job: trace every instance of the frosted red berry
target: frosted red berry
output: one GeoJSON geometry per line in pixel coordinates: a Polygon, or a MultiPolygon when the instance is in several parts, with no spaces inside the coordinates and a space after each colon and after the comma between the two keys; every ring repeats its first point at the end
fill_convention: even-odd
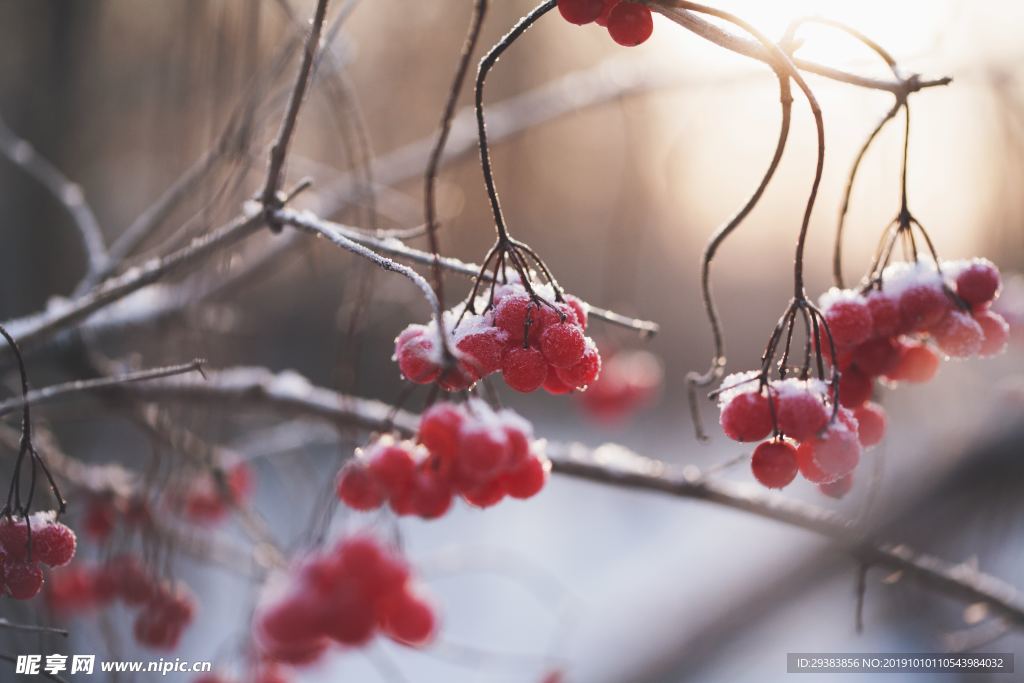
{"type": "Polygon", "coordinates": [[[513,498],[522,499],[531,498],[542,490],[547,480],[549,463],[544,459],[533,457],[529,457],[503,477],[503,486],[506,493],[513,498]]]}
{"type": "Polygon", "coordinates": [[[870,402],[854,409],[854,416],[858,423],[858,437],[862,445],[866,448],[874,446],[881,442],[885,435],[887,420],[884,409],[878,404],[870,402]]]}
{"type": "Polygon", "coordinates": [[[874,335],[878,337],[889,337],[895,335],[901,327],[901,317],[897,301],[883,291],[872,291],[866,298],[866,302],[872,317],[872,326],[874,335]]]}
{"type": "Polygon", "coordinates": [[[870,399],[873,391],[873,382],[870,376],[861,371],[856,365],[841,373],[839,384],[839,396],[841,405],[848,408],[854,408],[861,405],[870,399]]]}
{"type": "Polygon", "coordinates": [[[608,16],[607,27],[609,33],[615,42],[623,46],[630,47],[640,45],[650,38],[653,31],[653,20],[651,10],[645,6],[628,1],[623,1],[612,9],[608,16]]]}
{"type": "Polygon", "coordinates": [[[755,442],[765,438],[772,432],[773,426],[771,410],[767,397],[758,391],[748,391],[734,396],[723,406],[720,416],[720,423],[725,434],[731,439],[741,442],[755,442]]]}
{"type": "Polygon", "coordinates": [[[505,347],[505,332],[496,328],[490,328],[486,330],[467,335],[459,340],[456,347],[462,354],[461,361],[470,376],[483,377],[499,370],[501,366],[501,360],[505,347]]]}
{"type": "Polygon", "coordinates": [[[566,322],[561,322],[546,327],[541,335],[540,348],[545,359],[551,365],[557,368],[570,368],[581,360],[586,349],[586,344],[582,329],[578,325],[566,322]]]}
{"type": "Polygon", "coordinates": [[[60,567],[71,561],[76,551],[77,540],[73,531],[62,523],[55,522],[50,524],[46,524],[35,530],[32,537],[33,549],[33,559],[53,567],[60,567]]]}
{"type": "Polygon", "coordinates": [[[923,283],[910,286],[901,294],[899,301],[902,329],[909,331],[923,331],[938,323],[949,308],[951,303],[939,284],[923,283]]]}
{"type": "Polygon", "coordinates": [[[43,583],[43,575],[41,570],[35,562],[24,560],[17,560],[6,564],[4,577],[8,594],[13,598],[19,600],[29,600],[39,593],[43,583]]]}
{"type": "Polygon", "coordinates": [[[1002,353],[1006,348],[1010,335],[1010,327],[1002,316],[994,312],[986,310],[974,314],[974,318],[982,329],[983,335],[983,341],[977,353],[982,357],[990,357],[1002,353]]]}
{"type": "Polygon", "coordinates": [[[436,357],[437,352],[433,341],[428,337],[426,328],[416,325],[414,330],[405,334],[405,340],[401,335],[396,342],[396,358],[402,375],[409,381],[420,384],[432,383],[437,378],[441,369],[436,357]]]}
{"type": "Polygon", "coordinates": [[[452,463],[457,456],[459,448],[459,430],[463,420],[463,412],[452,403],[442,402],[434,405],[422,415],[417,435],[419,441],[433,453],[447,463],[452,463]]]}
{"type": "Polygon", "coordinates": [[[810,441],[800,442],[797,448],[797,457],[799,472],[804,478],[813,483],[825,483],[833,481],[837,478],[834,474],[826,471],[819,466],[815,459],[815,445],[810,441]]]}
{"type": "Polygon", "coordinates": [[[948,356],[954,358],[969,358],[978,354],[983,346],[984,338],[984,333],[980,324],[966,312],[952,310],[947,312],[943,319],[932,328],[930,332],[938,347],[948,356]]]}
{"type": "Polygon", "coordinates": [[[853,347],[867,340],[873,334],[873,323],[871,313],[866,302],[858,298],[836,300],[824,311],[826,321],[835,344],[839,347],[853,347]]]}
{"type": "Polygon", "coordinates": [[[777,440],[760,443],[754,450],[751,461],[751,468],[754,476],[758,482],[770,489],[780,489],[792,482],[798,471],[796,448],[789,442],[777,440]]]}
{"type": "Polygon", "coordinates": [[[367,511],[379,508],[384,503],[384,493],[381,488],[371,475],[364,463],[354,461],[347,464],[339,474],[336,491],[339,498],[350,507],[357,510],[367,511]]]}
{"type": "Polygon", "coordinates": [[[862,447],[859,441],[856,429],[852,429],[837,421],[827,429],[823,437],[816,437],[807,443],[812,444],[814,461],[822,471],[835,476],[843,476],[853,471],[859,462],[862,447]]]}
{"type": "Polygon", "coordinates": [[[588,345],[581,359],[570,368],[556,368],[555,371],[564,384],[576,388],[583,389],[594,383],[600,375],[602,366],[602,360],[596,346],[588,345]]]}
{"type": "Polygon", "coordinates": [[[828,421],[829,415],[820,397],[810,391],[801,391],[788,388],[781,391],[773,392],[773,398],[776,408],[775,412],[778,428],[785,435],[799,441],[811,438],[823,429],[828,421]]]}
{"type": "Polygon", "coordinates": [[[408,447],[403,443],[383,444],[369,451],[367,458],[367,470],[370,477],[385,495],[393,495],[401,492],[407,488],[411,482],[416,468],[416,463],[408,447]]]}
{"type": "Polygon", "coordinates": [[[973,261],[957,275],[955,284],[957,294],[965,301],[972,306],[982,306],[988,304],[995,298],[1000,286],[1000,276],[999,271],[994,264],[986,260],[979,259],[973,261]]]}
{"type": "Polygon", "coordinates": [[[505,381],[511,388],[524,393],[528,393],[534,391],[542,386],[547,376],[548,366],[543,355],[539,350],[533,348],[513,347],[506,352],[502,365],[502,374],[505,381]]]}
{"type": "Polygon", "coordinates": [[[820,483],[818,486],[820,492],[825,495],[837,499],[843,499],[852,489],[853,483],[853,473],[851,472],[831,482],[820,483]]]}
{"type": "Polygon", "coordinates": [[[937,371],[939,363],[939,357],[925,345],[917,343],[902,344],[899,350],[899,358],[892,371],[885,376],[894,381],[903,381],[915,383],[926,382],[933,378],[937,371]]]}

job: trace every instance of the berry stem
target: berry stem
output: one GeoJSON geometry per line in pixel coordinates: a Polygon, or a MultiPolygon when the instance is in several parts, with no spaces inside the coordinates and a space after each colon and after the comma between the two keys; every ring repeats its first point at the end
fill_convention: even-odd
{"type": "Polygon", "coordinates": [[[687,388],[691,417],[698,440],[707,442],[708,438],[704,431],[697,396],[697,389],[709,385],[721,376],[726,366],[725,343],[720,318],[713,297],[710,279],[712,262],[719,248],[756,206],[780,164],[790,131],[793,100],[789,78],[776,71],[779,82],[781,111],[780,130],[775,150],[769,166],[754,192],[738,212],[716,231],[705,247],[701,262],[701,289],[702,299],[712,332],[714,352],[709,368],[703,373],[692,371],[687,374],[687,388]]]}
{"type": "Polygon", "coordinates": [[[558,0],[545,0],[517,23],[482,59],[479,65],[476,81],[475,94],[475,108],[478,130],[481,164],[487,192],[491,206],[499,241],[506,242],[510,239],[495,184],[487,137],[485,116],[483,103],[485,82],[488,74],[508,47],[544,15],[556,7],[558,0]]]}
{"type": "MultiPolygon", "coordinates": [[[[436,198],[436,187],[439,168],[450,133],[459,95],[463,87],[472,56],[476,49],[484,20],[488,9],[488,0],[475,0],[472,16],[443,112],[438,137],[430,155],[425,174],[425,190],[424,195],[426,230],[430,249],[434,257],[432,267],[433,283],[441,308],[445,308],[443,273],[440,258],[436,198]]],[[[438,320],[439,329],[444,337],[443,321],[438,320]]]]}

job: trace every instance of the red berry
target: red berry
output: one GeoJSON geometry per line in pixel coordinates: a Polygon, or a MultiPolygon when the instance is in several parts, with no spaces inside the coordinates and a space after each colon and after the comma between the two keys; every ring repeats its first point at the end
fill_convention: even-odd
{"type": "Polygon", "coordinates": [[[950,310],[943,318],[930,332],[940,349],[949,356],[953,358],[969,358],[979,354],[984,342],[984,333],[982,327],[968,314],[962,311],[950,310]]]}
{"type": "Polygon", "coordinates": [[[858,437],[862,445],[867,448],[878,444],[884,437],[887,421],[884,409],[878,404],[869,402],[854,409],[854,416],[858,423],[858,437]]]}
{"type": "Polygon", "coordinates": [[[469,334],[458,341],[456,347],[463,355],[461,362],[468,375],[483,377],[499,370],[501,365],[501,360],[505,347],[506,334],[496,328],[490,328],[483,331],[469,334]]]}
{"type": "Polygon", "coordinates": [[[398,642],[415,647],[425,646],[432,640],[437,626],[433,607],[423,597],[409,590],[405,590],[398,593],[384,604],[379,619],[380,626],[385,633],[398,642]]]}
{"type": "MultiPolygon", "coordinates": [[[[572,310],[576,317],[576,321],[584,331],[588,324],[588,309],[587,304],[577,297],[568,293],[565,297],[565,302],[572,310]]],[[[607,6],[609,0],[604,0],[607,6]]],[[[616,2],[619,0],[611,0],[616,2]]]]}
{"type": "Polygon", "coordinates": [[[818,488],[821,493],[832,498],[840,499],[846,496],[852,488],[853,484],[853,474],[852,472],[831,482],[819,483],[818,488]]]}
{"type": "Polygon", "coordinates": [[[438,382],[441,387],[447,391],[452,392],[464,391],[473,385],[479,378],[470,367],[463,364],[456,365],[439,371],[438,376],[438,382]]]}
{"type": "Polygon", "coordinates": [[[524,293],[519,293],[505,296],[494,310],[494,326],[508,333],[509,337],[507,343],[513,346],[522,345],[525,338],[527,316],[528,312],[533,306],[530,297],[524,293]]]}
{"type": "Polygon", "coordinates": [[[519,499],[527,499],[537,494],[544,486],[547,480],[549,464],[546,459],[535,457],[529,457],[503,477],[504,489],[509,496],[519,499]]]}
{"type": "Polygon", "coordinates": [[[886,374],[894,368],[899,358],[899,348],[896,342],[890,337],[880,337],[867,341],[859,346],[853,351],[852,360],[853,364],[864,373],[872,377],[886,374]]]}
{"type": "Polygon", "coordinates": [[[504,467],[509,458],[510,451],[507,437],[504,431],[487,424],[480,424],[465,428],[461,435],[458,465],[460,470],[471,478],[479,481],[491,478],[504,467]]]}
{"type": "Polygon", "coordinates": [[[77,541],[74,532],[64,524],[55,522],[41,527],[33,533],[33,558],[52,567],[58,567],[66,564],[74,557],[77,541]]]}
{"type": "Polygon", "coordinates": [[[603,27],[606,27],[608,23],[608,19],[611,12],[622,0],[603,0],[604,7],[600,16],[595,20],[597,24],[603,27]]]}
{"type": "Polygon", "coordinates": [[[776,417],[779,429],[783,434],[799,441],[811,438],[817,434],[826,426],[829,416],[828,412],[820,398],[810,391],[801,391],[789,387],[774,395],[774,400],[776,407],[776,417]]]}
{"type": "Polygon", "coordinates": [[[602,360],[597,347],[591,344],[586,349],[581,360],[569,369],[557,368],[556,372],[561,380],[566,384],[576,388],[583,389],[594,383],[600,377],[602,360]]]}
{"type": "Polygon", "coordinates": [[[559,11],[563,18],[572,23],[578,25],[584,25],[595,21],[600,15],[603,9],[603,0],[558,0],[557,4],[559,11]]]}
{"type": "Polygon", "coordinates": [[[822,469],[815,460],[815,444],[811,441],[805,441],[800,443],[797,449],[797,460],[800,473],[809,481],[813,483],[825,483],[833,481],[838,477],[822,469]]]}
{"type": "Polygon", "coordinates": [[[840,377],[839,389],[840,405],[849,408],[856,408],[870,399],[873,391],[873,381],[869,376],[854,366],[843,372],[840,377]]]}
{"type": "Polygon", "coordinates": [[[823,471],[836,476],[842,476],[854,470],[858,464],[862,450],[862,446],[859,442],[856,429],[852,429],[838,421],[830,426],[823,437],[817,437],[812,440],[814,453],[814,461],[823,471]]]}
{"type": "Polygon", "coordinates": [[[872,317],[872,324],[874,335],[878,337],[890,337],[897,333],[901,324],[901,318],[897,301],[883,291],[872,291],[867,297],[867,304],[872,317]]]}
{"type": "Polygon", "coordinates": [[[449,483],[444,477],[430,469],[419,472],[415,477],[411,489],[411,510],[424,519],[435,519],[444,515],[450,508],[453,494],[449,483]]]}
{"type": "Polygon", "coordinates": [[[541,335],[540,344],[541,351],[550,365],[560,368],[570,368],[581,360],[586,349],[586,342],[581,328],[577,325],[565,322],[561,322],[546,327],[541,335]]]}
{"type": "Polygon", "coordinates": [[[574,387],[567,385],[561,378],[557,372],[557,368],[550,366],[547,376],[543,385],[544,390],[553,395],[562,395],[567,394],[573,391],[574,387]]]}
{"type": "Polygon", "coordinates": [[[893,370],[885,376],[894,381],[903,381],[919,383],[929,381],[936,373],[939,363],[939,358],[933,351],[923,344],[901,344],[899,358],[893,370]]]}
{"type": "Polygon", "coordinates": [[[757,391],[750,391],[735,396],[721,409],[720,422],[724,432],[729,438],[739,442],[754,442],[762,440],[772,432],[773,424],[770,406],[767,397],[757,391]]]}
{"type": "Polygon", "coordinates": [[[5,516],[0,522],[0,545],[5,553],[8,561],[18,561],[27,559],[29,539],[28,528],[24,519],[16,519],[5,516]]]}
{"type": "Polygon", "coordinates": [[[609,33],[615,42],[623,46],[630,47],[642,44],[650,37],[653,31],[653,22],[651,10],[644,6],[630,2],[622,2],[611,10],[608,16],[607,27],[609,33]]]}
{"type": "Polygon", "coordinates": [[[366,466],[362,462],[352,461],[345,465],[339,473],[336,491],[339,499],[355,510],[367,511],[379,508],[384,502],[384,492],[370,474],[366,466]]]}
{"type": "Polygon", "coordinates": [[[367,469],[370,477],[384,493],[390,496],[405,490],[409,485],[415,472],[416,464],[409,450],[401,444],[384,444],[373,447],[368,458],[367,469]]]}
{"type": "Polygon", "coordinates": [[[548,366],[541,352],[533,348],[514,347],[506,352],[502,365],[502,375],[508,385],[518,391],[525,393],[534,391],[542,386],[547,376],[548,366]]]}
{"type": "Polygon", "coordinates": [[[1000,286],[1000,274],[995,265],[986,260],[976,260],[961,272],[956,279],[956,290],[958,295],[971,306],[981,306],[989,303],[995,298],[1000,286]]]}
{"type": "Polygon", "coordinates": [[[470,489],[463,491],[462,496],[469,504],[479,508],[486,508],[494,506],[498,503],[505,497],[506,493],[503,480],[499,477],[470,489]]]}
{"type": "Polygon", "coordinates": [[[825,320],[828,324],[828,328],[837,347],[846,348],[855,346],[869,339],[873,332],[873,324],[871,312],[866,303],[858,299],[841,299],[833,302],[825,311],[825,320]]]}
{"type": "Polygon", "coordinates": [[[33,598],[40,590],[43,582],[43,574],[35,562],[25,561],[14,561],[6,565],[5,572],[5,580],[8,592],[13,599],[26,600],[33,598]]]}
{"type": "Polygon", "coordinates": [[[366,644],[373,635],[376,625],[376,615],[374,603],[369,596],[359,591],[357,584],[344,576],[334,587],[328,601],[329,618],[325,620],[325,632],[328,637],[344,645],[354,646],[366,644]]]}
{"type": "Polygon", "coordinates": [[[767,488],[780,489],[792,482],[798,471],[796,449],[790,442],[773,440],[759,444],[754,450],[751,461],[752,472],[757,480],[767,488]]]}
{"type": "Polygon", "coordinates": [[[405,378],[412,382],[420,384],[427,384],[434,381],[440,373],[440,367],[435,358],[434,342],[428,337],[427,328],[421,326],[414,326],[413,332],[404,333],[396,341],[396,356],[400,370],[405,378]]]}
{"type": "Polygon", "coordinates": [[[463,420],[463,414],[457,406],[451,403],[442,402],[434,405],[422,415],[418,432],[418,440],[433,454],[449,465],[455,461],[459,448],[459,430],[463,420]]]}
{"type": "Polygon", "coordinates": [[[950,306],[950,301],[940,286],[936,284],[917,284],[906,289],[900,297],[899,304],[901,319],[901,328],[908,331],[923,331],[938,323],[950,306]]]}
{"type": "Polygon", "coordinates": [[[997,355],[1004,351],[1008,342],[1010,333],[1010,327],[1004,318],[995,312],[985,310],[974,314],[974,318],[980,326],[983,332],[983,341],[978,353],[980,357],[989,357],[997,355]]]}

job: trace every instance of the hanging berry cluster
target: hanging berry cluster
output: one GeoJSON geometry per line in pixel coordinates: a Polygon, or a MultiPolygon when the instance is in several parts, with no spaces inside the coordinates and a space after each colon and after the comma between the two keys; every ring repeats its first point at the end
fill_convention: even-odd
{"type": "Polygon", "coordinates": [[[123,555],[114,558],[101,565],[75,564],[52,578],[47,595],[50,606],[56,613],[68,616],[87,613],[108,607],[119,601],[126,606],[139,609],[132,629],[136,641],[151,648],[171,650],[176,647],[184,631],[194,618],[196,607],[194,597],[184,584],[160,579],[152,574],[135,555],[123,555]]]}
{"type": "Polygon", "coordinates": [[[465,390],[478,380],[499,371],[507,384],[515,390],[528,393],[543,388],[552,394],[564,394],[576,389],[584,389],[598,378],[601,367],[600,354],[592,339],[586,336],[587,312],[585,304],[575,297],[567,295],[564,302],[548,303],[557,299],[550,285],[533,285],[533,297],[521,283],[515,281],[495,286],[491,292],[477,297],[474,306],[459,306],[444,313],[444,322],[450,338],[450,346],[458,356],[458,367],[445,371],[438,328],[434,320],[426,325],[409,325],[396,339],[395,358],[404,377],[412,382],[424,384],[436,381],[449,392],[465,390]],[[474,314],[473,310],[484,310],[483,314],[474,314]]]}
{"type": "Polygon", "coordinates": [[[76,551],[77,540],[73,530],[58,521],[54,512],[37,512],[24,519],[4,517],[0,522],[0,591],[14,599],[25,600],[33,598],[41,589],[44,579],[40,564],[58,568],[70,562],[76,551]]]}
{"type": "Polygon", "coordinates": [[[364,646],[378,632],[402,644],[418,647],[428,644],[434,636],[437,620],[434,609],[412,582],[410,568],[402,557],[368,536],[354,536],[307,558],[277,584],[270,587],[272,593],[259,607],[254,618],[254,639],[267,659],[296,664],[310,663],[322,654],[331,642],[350,647],[364,646]]]}
{"type": "Polygon", "coordinates": [[[871,429],[862,431],[854,411],[832,403],[830,385],[818,379],[803,380],[793,378],[763,383],[760,371],[730,374],[722,382],[723,389],[718,394],[721,426],[728,437],[739,442],[762,442],[754,449],[751,465],[755,479],[768,488],[781,489],[793,481],[798,472],[811,482],[818,484],[829,484],[851,476],[859,461],[864,447],[876,444],[881,437],[871,429]]]}
{"type": "Polygon", "coordinates": [[[483,508],[495,505],[507,496],[520,499],[530,498],[543,489],[551,465],[542,451],[543,443],[533,440],[532,426],[525,420],[510,410],[495,411],[482,401],[474,399],[465,404],[437,403],[423,414],[417,435],[418,443],[397,440],[385,435],[357,453],[357,457],[346,465],[339,475],[337,492],[340,499],[356,510],[374,510],[387,502],[397,515],[416,515],[428,520],[441,517],[450,509],[453,497],[458,494],[471,505],[483,508]]]}
{"type": "Polygon", "coordinates": [[[607,28],[609,34],[616,43],[628,47],[640,45],[650,38],[653,32],[653,19],[651,10],[646,6],[630,0],[558,0],[558,9],[563,18],[576,25],[583,25],[594,23],[607,28]]]}
{"type": "Polygon", "coordinates": [[[231,507],[244,501],[249,495],[253,487],[253,473],[245,462],[239,462],[225,469],[223,487],[211,473],[191,478],[185,491],[179,495],[180,502],[174,506],[190,521],[201,524],[212,524],[223,520],[231,507]]]}
{"type": "Polygon", "coordinates": [[[989,309],[1000,289],[1000,271],[986,259],[943,261],[938,269],[933,260],[920,259],[914,262],[898,262],[885,267],[877,287],[865,291],[832,289],[821,297],[821,305],[836,344],[838,367],[841,373],[840,403],[854,409],[870,399],[876,378],[891,384],[903,382],[919,383],[929,381],[937,371],[941,354],[948,358],[961,359],[993,356],[1003,351],[1009,337],[1009,327],[1000,315],[989,309]]]}

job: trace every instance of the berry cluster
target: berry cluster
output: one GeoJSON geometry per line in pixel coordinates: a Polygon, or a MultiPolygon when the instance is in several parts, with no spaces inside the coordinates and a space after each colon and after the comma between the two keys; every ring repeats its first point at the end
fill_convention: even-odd
{"type": "Polygon", "coordinates": [[[436,630],[435,609],[413,586],[410,570],[403,558],[368,536],[355,536],[342,541],[330,549],[311,555],[298,565],[292,575],[271,585],[254,618],[254,638],[265,659],[295,664],[305,664],[316,660],[332,642],[351,647],[365,646],[378,630],[397,642],[416,647],[429,644],[436,630]]]}
{"type": "Polygon", "coordinates": [[[495,505],[507,495],[519,499],[530,498],[543,488],[551,465],[542,452],[542,442],[533,441],[532,426],[509,409],[496,412],[483,402],[474,399],[463,405],[446,402],[436,404],[423,414],[418,431],[418,444],[385,436],[358,452],[356,458],[345,466],[339,475],[337,492],[340,499],[354,509],[372,511],[387,502],[397,515],[417,515],[425,519],[439,518],[449,510],[454,495],[458,494],[471,505],[483,508],[495,505]]]}
{"type": "Polygon", "coordinates": [[[247,498],[253,487],[253,476],[251,470],[246,463],[240,462],[226,469],[224,473],[224,486],[223,490],[211,473],[191,479],[181,497],[180,504],[176,506],[187,519],[195,523],[204,524],[216,523],[224,519],[231,506],[239,504],[247,498]]]}
{"type": "Polygon", "coordinates": [[[601,374],[596,382],[585,392],[579,395],[581,405],[587,413],[603,423],[617,423],[626,420],[656,396],[662,384],[664,371],[661,363],[657,357],[645,350],[606,353],[601,374]]]}
{"type": "Polygon", "coordinates": [[[614,41],[620,45],[630,47],[640,45],[651,37],[653,30],[653,19],[651,10],[647,7],[631,0],[558,0],[558,9],[564,19],[576,25],[595,23],[606,28],[614,41]]]}
{"type": "Polygon", "coordinates": [[[43,573],[39,564],[57,567],[67,564],[75,554],[77,542],[74,532],[68,527],[56,521],[54,512],[39,512],[21,520],[8,517],[0,518],[0,592],[18,600],[27,600],[38,594],[43,583],[43,573]]]}
{"type": "Polygon", "coordinates": [[[984,259],[942,262],[940,273],[933,262],[920,260],[915,263],[900,262],[886,267],[882,274],[882,288],[863,294],[857,291],[832,289],[821,297],[820,303],[836,346],[837,365],[841,373],[840,404],[854,410],[871,398],[875,379],[881,378],[889,383],[929,381],[937,371],[941,354],[949,358],[989,357],[1004,351],[1009,335],[1009,328],[1004,319],[989,308],[999,292],[1000,276],[996,266],[984,259]]]}
{"type": "Polygon", "coordinates": [[[183,584],[164,581],[153,576],[135,556],[125,555],[113,559],[100,566],[75,565],[54,576],[49,584],[48,601],[55,612],[66,615],[84,613],[108,606],[119,600],[127,606],[139,608],[134,624],[133,631],[136,641],[149,647],[169,650],[175,648],[184,630],[193,620],[195,612],[195,600],[183,584]]]}
{"type": "Polygon", "coordinates": [[[598,378],[601,367],[601,358],[596,346],[585,334],[588,308],[578,298],[568,295],[563,303],[547,304],[556,297],[550,285],[534,286],[534,291],[546,301],[533,300],[521,283],[511,282],[494,287],[493,301],[489,294],[478,296],[473,310],[485,310],[481,316],[464,310],[461,314],[452,309],[444,313],[445,327],[450,336],[450,346],[458,357],[457,367],[444,371],[439,333],[435,321],[425,325],[410,325],[396,339],[395,358],[404,377],[412,382],[424,384],[436,381],[448,391],[464,391],[481,378],[500,371],[507,384],[515,390],[528,393],[542,387],[552,394],[564,394],[576,389],[584,389],[598,378]]]}
{"type": "Polygon", "coordinates": [[[766,487],[780,489],[792,482],[798,472],[828,493],[852,485],[851,475],[859,462],[863,448],[877,444],[884,429],[884,415],[879,407],[872,404],[855,411],[842,406],[837,409],[830,400],[829,385],[819,380],[785,379],[762,384],[760,372],[731,374],[722,381],[723,390],[719,393],[720,423],[726,435],[739,442],[762,442],[754,449],[751,465],[755,478],[766,487]],[[869,411],[871,416],[863,428],[858,416],[869,411]]]}

